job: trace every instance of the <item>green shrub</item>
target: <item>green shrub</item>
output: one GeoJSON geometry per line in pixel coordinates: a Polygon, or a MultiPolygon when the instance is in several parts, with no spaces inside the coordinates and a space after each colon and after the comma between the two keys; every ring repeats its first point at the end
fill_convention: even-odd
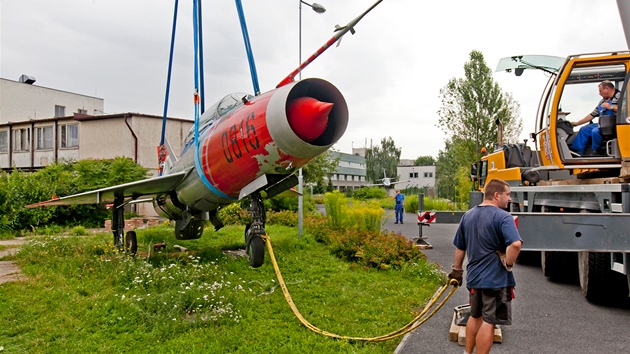
{"type": "Polygon", "coordinates": [[[71,234],[75,236],[84,236],[88,234],[86,228],[83,226],[76,226],[72,228],[72,230],[71,234]]]}
{"type": "Polygon", "coordinates": [[[405,211],[411,213],[417,213],[419,209],[418,208],[418,196],[416,195],[411,195],[409,196],[405,196],[405,211]]]}
{"type": "Polygon", "coordinates": [[[343,225],[347,228],[359,230],[364,230],[376,232],[380,231],[382,224],[382,219],[385,212],[376,201],[371,201],[369,202],[364,202],[354,203],[352,207],[346,206],[342,208],[343,218],[343,225]]]}
{"type": "Polygon", "coordinates": [[[316,204],[324,204],[325,194],[314,194],[312,197],[313,202],[316,204]]]}
{"type": "Polygon", "coordinates": [[[343,217],[342,208],[347,206],[347,198],[342,194],[338,191],[334,191],[331,193],[326,193],[325,198],[325,203],[326,213],[330,226],[335,229],[340,229],[343,225],[343,217]]]}
{"type": "Polygon", "coordinates": [[[218,212],[218,216],[221,221],[226,225],[246,225],[251,222],[251,218],[247,210],[242,207],[239,203],[234,203],[227,206],[220,208],[218,212]]]}
{"type": "Polygon", "coordinates": [[[267,212],[267,223],[270,224],[288,226],[292,227],[296,227],[298,223],[298,217],[297,212],[286,210],[275,212],[267,212]]]}
{"type": "Polygon", "coordinates": [[[380,201],[356,202],[349,206],[347,198],[340,193],[326,193],[326,201],[327,223],[309,219],[309,231],[318,242],[323,242],[329,245],[332,253],[341,258],[368,267],[381,269],[398,268],[409,262],[423,258],[424,254],[408,240],[404,237],[393,233],[385,233],[381,231],[382,221],[385,212],[380,206],[380,201]]]}
{"type": "Polygon", "coordinates": [[[298,198],[295,196],[277,196],[272,198],[265,200],[265,206],[267,210],[276,211],[281,211],[285,210],[296,211],[298,210],[298,198]]]}
{"type": "Polygon", "coordinates": [[[385,189],[378,187],[363,187],[365,188],[360,188],[354,191],[353,198],[361,200],[372,199],[379,199],[386,198],[387,194],[385,189]]]}

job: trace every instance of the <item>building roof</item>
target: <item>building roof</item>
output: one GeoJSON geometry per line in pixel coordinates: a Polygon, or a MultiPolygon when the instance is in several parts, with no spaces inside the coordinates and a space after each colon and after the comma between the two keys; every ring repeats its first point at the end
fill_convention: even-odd
{"type": "MultiPolygon", "coordinates": [[[[88,121],[97,120],[115,119],[133,117],[139,117],[153,119],[163,119],[163,117],[154,115],[126,112],[128,113],[123,113],[100,115],[94,115],[80,114],[76,113],[71,116],[67,116],[46,118],[30,119],[32,120],[9,122],[0,124],[0,127],[14,125],[19,125],[35,123],[39,123],[52,122],[62,120],[88,121]]],[[[190,119],[167,117],[167,120],[171,121],[194,122],[190,119]]]]}

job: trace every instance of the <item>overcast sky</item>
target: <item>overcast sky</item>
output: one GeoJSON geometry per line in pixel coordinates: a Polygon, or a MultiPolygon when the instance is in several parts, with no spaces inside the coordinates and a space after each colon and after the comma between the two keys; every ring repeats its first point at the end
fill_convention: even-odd
{"type": "MultiPolygon", "coordinates": [[[[421,155],[436,156],[444,146],[444,134],[437,124],[441,102],[438,91],[453,77],[463,77],[463,67],[471,50],[480,50],[493,71],[500,58],[519,54],[539,54],[565,57],[570,54],[611,51],[627,48],[615,0],[531,0],[527,1],[483,0],[424,1],[414,0],[385,0],[358,24],[355,35],[346,34],[340,46],[331,48],[303,71],[303,77],[318,77],[328,80],[340,89],[349,104],[350,122],[347,131],[335,148],[343,152],[351,152],[351,148],[380,143],[382,138],[391,137],[402,150],[402,158],[414,159],[421,155]]],[[[36,77],[36,85],[104,98],[106,113],[135,112],[162,116],[163,111],[174,0],[1,0],[0,5],[0,77],[17,81],[22,74],[36,77]]],[[[205,0],[203,4],[204,53],[207,107],[227,94],[234,92],[254,93],[234,0],[205,0]]],[[[299,0],[242,0],[262,91],[272,90],[279,81],[298,66],[299,0]]],[[[192,0],[180,0],[173,75],[168,116],[193,119],[192,0]]],[[[306,58],[330,38],[335,24],[344,25],[369,7],[375,0],[316,0],[328,10],[321,15],[302,5],[302,59],[306,58]]],[[[493,74],[505,92],[510,92],[520,104],[524,139],[533,129],[538,101],[547,78],[541,73],[527,72],[519,78],[502,72],[493,74]]],[[[593,92],[593,107],[598,99],[597,92],[593,92]]],[[[586,116],[586,112],[576,112],[577,117],[586,116]]]]}

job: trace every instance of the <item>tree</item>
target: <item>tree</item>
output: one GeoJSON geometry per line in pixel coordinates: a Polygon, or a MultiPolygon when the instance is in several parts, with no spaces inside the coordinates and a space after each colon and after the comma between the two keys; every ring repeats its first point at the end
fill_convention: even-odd
{"type": "Polygon", "coordinates": [[[84,160],[77,162],[70,162],[66,161],[50,165],[40,171],[32,173],[27,173],[15,170],[10,174],[0,173],[0,229],[9,229],[13,230],[30,229],[37,226],[54,224],[63,225],[70,225],[81,224],[88,227],[102,225],[102,221],[111,214],[99,205],[75,205],[26,209],[25,205],[50,199],[54,196],[61,197],[111,185],[130,182],[148,177],[147,169],[124,157],[117,157],[111,160],[84,160]]]}
{"type": "Polygon", "coordinates": [[[500,121],[503,125],[503,140],[507,142],[517,142],[522,129],[522,124],[519,115],[520,108],[509,93],[504,93],[492,77],[492,71],[486,64],[482,53],[474,49],[469,55],[469,60],[464,66],[465,78],[453,78],[440,91],[442,99],[442,108],[438,111],[439,119],[439,126],[450,138],[452,145],[449,149],[455,148],[459,154],[454,156],[458,165],[468,165],[481,157],[481,148],[485,147],[489,151],[493,151],[497,140],[497,133],[496,120],[500,121]]]}
{"type": "Polygon", "coordinates": [[[331,174],[335,173],[339,163],[340,157],[333,155],[329,150],[314,158],[306,165],[303,168],[303,173],[304,183],[323,184],[326,178],[331,174]]]}
{"type": "Polygon", "coordinates": [[[383,178],[383,170],[390,177],[397,176],[397,167],[400,161],[401,149],[396,147],[393,139],[390,137],[381,139],[381,145],[377,145],[366,149],[366,178],[370,181],[375,182],[383,178]]]}
{"type": "Polygon", "coordinates": [[[445,149],[439,151],[436,166],[436,184],[438,188],[438,197],[454,200],[456,195],[457,181],[455,177],[457,173],[458,166],[456,161],[457,147],[457,142],[453,143],[450,139],[445,142],[445,149]]]}
{"type": "Polygon", "coordinates": [[[414,165],[419,166],[426,166],[435,165],[435,159],[431,156],[427,155],[425,156],[420,156],[414,161],[414,165]]]}

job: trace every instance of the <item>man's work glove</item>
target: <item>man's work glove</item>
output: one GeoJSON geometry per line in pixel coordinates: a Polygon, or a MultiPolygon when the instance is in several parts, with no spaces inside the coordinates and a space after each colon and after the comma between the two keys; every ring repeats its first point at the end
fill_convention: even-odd
{"type": "Polygon", "coordinates": [[[455,269],[453,266],[452,269],[450,273],[448,275],[449,283],[450,281],[450,279],[454,279],[458,282],[458,286],[461,286],[463,281],[463,269],[455,269]]]}
{"type": "Polygon", "coordinates": [[[511,272],[513,267],[513,265],[510,265],[506,264],[506,254],[499,251],[496,251],[497,254],[500,258],[500,260],[504,268],[509,272],[511,272]]]}

